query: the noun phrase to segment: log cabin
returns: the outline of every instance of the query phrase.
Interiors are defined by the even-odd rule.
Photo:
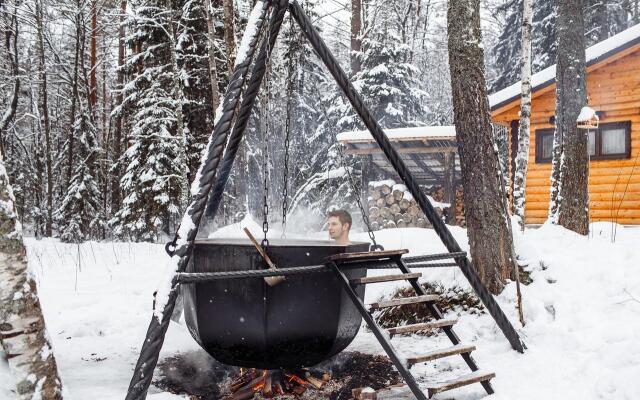
[[[589,174],[590,222],[610,221],[625,225],[640,225],[640,23],[586,49],[588,106],[595,110],[599,118],[599,128],[588,130],[590,159]],[[555,82],[555,65],[532,75],[532,108],[529,158],[526,185],[526,199],[525,218],[527,224],[541,224],[547,219],[550,191],[551,160],[554,125],[556,87]],[[509,129],[510,145],[510,170],[513,175],[517,150],[520,103],[520,81],[489,96],[492,118],[495,123],[503,125]]]

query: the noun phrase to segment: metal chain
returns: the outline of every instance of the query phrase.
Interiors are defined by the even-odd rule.
[[[282,204],[282,238],[286,237],[287,212],[288,210],[288,192],[289,166],[290,146],[291,124],[291,115],[293,87],[293,61],[290,53],[289,55],[287,74],[288,76],[286,92],[287,97],[285,126],[284,161]],[[290,28],[292,31],[294,26],[292,17],[290,13],[289,18]]]
[[[370,224],[370,221],[362,203],[360,194],[360,190],[356,184],[349,168],[347,167],[345,157],[343,152],[342,145],[338,142],[338,152],[341,165],[345,170],[350,184],[353,189],[359,209],[361,213],[362,219],[367,229],[367,233],[372,243],[369,250],[384,250],[383,246],[378,244]],[[326,110],[322,102],[322,98],[317,86],[314,86],[318,100],[321,106],[319,107],[323,114],[327,123],[330,120]]]
[[[269,193],[268,180],[269,171],[268,173],[268,145],[267,134],[269,130],[270,100],[271,91],[270,88],[270,74],[271,70],[270,43],[268,37],[266,44],[267,48],[266,71],[265,84],[266,94],[265,121],[265,128],[262,132],[263,150],[263,219],[262,224],[263,238],[261,244],[262,247],[266,249],[269,245],[269,241],[267,237],[269,229],[269,224],[268,220],[269,210],[268,197]]]
[[[341,165],[346,171],[349,182],[353,189],[357,204],[362,215],[362,219],[366,226],[368,235],[372,243],[371,250],[385,250],[382,246],[377,243],[375,236],[371,227],[369,218],[367,214],[364,209],[361,198],[360,193],[360,189],[352,175],[350,170],[347,165],[345,154],[344,156],[342,145],[338,143],[338,152],[340,160]]]

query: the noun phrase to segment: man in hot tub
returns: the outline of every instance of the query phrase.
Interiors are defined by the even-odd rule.
[[[337,210],[329,211],[327,218],[328,218],[328,228],[329,236],[339,245],[347,245],[350,243],[349,236],[349,232],[352,225],[352,217],[347,211],[341,209]]]

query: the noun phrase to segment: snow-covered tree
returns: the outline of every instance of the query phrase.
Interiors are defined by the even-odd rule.
[[[136,5],[134,18],[135,28],[128,39],[139,51],[128,58],[127,65],[139,71],[126,86],[124,104],[130,104],[134,111],[130,116],[132,125],[129,135],[129,146],[119,161],[125,170],[120,184],[123,195],[122,207],[110,222],[116,235],[134,240],[157,240],[163,231],[167,234],[180,214],[180,201],[185,188],[184,182],[186,166],[182,157],[184,150],[183,138],[178,134],[180,112],[175,112],[180,104],[176,87],[175,68],[172,41],[174,11],[167,0],[150,0]]]
[[[508,0],[497,10],[504,14],[505,22],[500,36],[495,46],[492,50],[495,80],[489,83],[491,91],[497,91],[519,80],[521,51],[521,37],[522,6],[523,0]],[[582,5],[585,21],[585,34],[587,47],[605,39],[639,22],[638,12],[633,3],[627,0],[583,0]],[[556,0],[539,0],[533,2],[532,67],[532,72],[535,73],[555,63],[557,54],[556,35]]]
[[[77,117],[73,132],[76,144],[76,151],[73,168],[66,195],[63,199],[60,206],[56,211],[55,216],[61,240],[65,242],[81,242],[88,239],[97,239],[103,234],[106,223],[102,200],[104,195],[100,190],[95,175],[98,170],[97,158],[100,150],[97,140],[95,127],[86,111]]]
[[[188,180],[192,181],[199,166],[201,156],[213,128],[214,111],[212,105],[211,79],[209,72],[209,65],[207,25],[205,5],[210,0],[184,0],[181,9],[179,32],[177,40],[177,59],[181,88],[183,96],[182,105],[184,120],[184,133],[186,144],[186,153],[189,170]]]

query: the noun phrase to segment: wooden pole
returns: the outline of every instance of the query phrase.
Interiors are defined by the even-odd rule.
[[[262,247],[257,241],[256,239],[249,230],[246,226],[243,230],[264,260],[267,264],[270,270],[277,270],[277,266],[273,263]],[[266,283],[270,286],[274,286],[284,281],[286,277],[282,276],[278,276],[276,277],[265,277],[264,279]]]

